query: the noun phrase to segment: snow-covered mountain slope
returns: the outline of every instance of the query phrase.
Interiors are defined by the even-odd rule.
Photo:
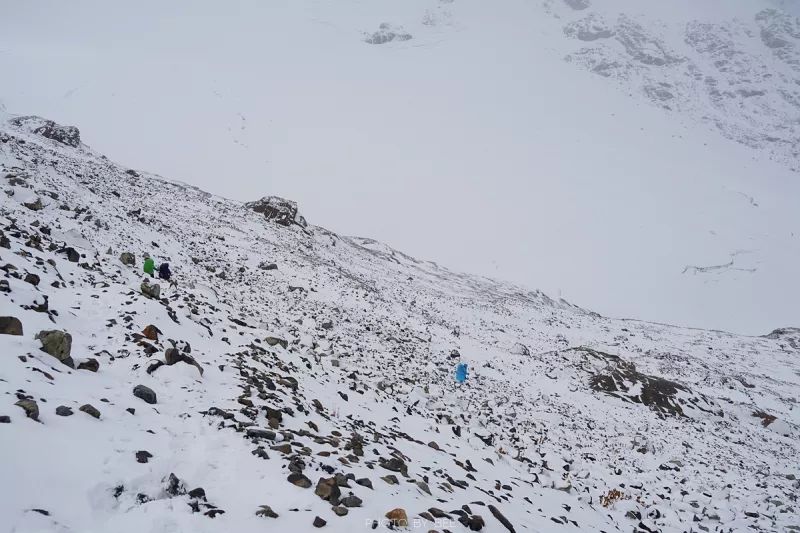
[[[400,526],[437,531],[797,531],[800,352],[800,330],[785,328],[759,338],[607,318],[537,292],[456,272],[411,257],[371,239],[344,237],[300,220],[294,204],[272,198],[246,206],[158,176],[117,165],[80,142],[79,132],[33,117],[23,117],[0,126],[0,247],[0,480],[1,530],[12,532],[126,532],[310,530],[352,531]],[[143,277],[141,266],[145,252],[171,264],[175,285]],[[452,370],[458,360],[470,364],[470,378],[459,387]]]
[[[658,6],[630,0],[593,1],[589,0],[546,0],[542,5],[562,24],[565,36],[574,40],[573,48],[564,58],[601,76],[617,80],[624,89],[641,94],[656,104],[717,127],[724,136],[765,152],[797,171],[800,154],[800,18],[777,2],[757,1],[672,2]]]
[[[269,193],[298,201],[309,220],[321,220],[338,233],[366,235],[449,267],[533,286],[609,316],[629,317],[757,335],[772,328],[800,322],[800,285],[789,282],[800,267],[800,183],[794,170],[797,137],[796,2],[765,0],[507,0],[496,4],[480,0],[297,0],[290,2],[239,1],[235,9],[214,0],[171,2],[145,0],[132,4],[95,0],[9,3],[0,20],[0,100],[17,113],[37,113],[65,124],[80,124],[88,144],[117,161],[150,170],[243,202]]]

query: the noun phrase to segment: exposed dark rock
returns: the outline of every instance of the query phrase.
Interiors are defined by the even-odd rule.
[[[128,252],[123,252],[120,256],[119,260],[122,264],[127,266],[131,266],[135,265],[136,261],[135,254]]]
[[[21,322],[18,318],[9,316],[0,317],[0,334],[20,336],[23,335],[23,327]]]
[[[354,507],[360,507],[363,502],[360,498],[352,494],[340,500],[341,505],[349,508]]]
[[[97,372],[99,369],[99,362],[95,358],[90,358],[78,364],[77,369],[90,370],[88,371]]]
[[[140,288],[143,295],[155,299],[160,299],[160,285],[156,283],[151,283],[146,278],[141,284]]]
[[[1,417],[0,415],[0,423],[10,423],[11,421],[11,420],[10,416],[6,415],[2,415]]]
[[[273,511],[271,507],[267,505],[261,505],[255,514],[260,517],[277,518],[280,516]]]
[[[338,503],[341,492],[334,477],[329,478],[320,478],[315,489],[315,494],[324,500],[328,501],[333,505]]]
[[[39,414],[39,410],[37,402],[33,400],[27,399],[16,401],[15,405],[22,408],[25,412],[28,418],[38,420]]]
[[[270,337],[265,338],[265,342],[270,346],[281,345],[284,349],[288,349],[288,343],[286,340],[279,338],[270,336]]]
[[[266,219],[271,220],[281,225],[288,226],[295,224],[305,227],[308,225],[303,217],[298,215],[298,210],[296,202],[273,196],[268,196],[256,201],[244,204],[246,207],[258,213],[262,213]]]
[[[165,492],[172,497],[186,494],[186,490],[184,485],[182,482],[174,473],[170,473],[168,477],[165,481]]]
[[[153,457],[153,455],[149,452],[145,450],[140,450],[135,453],[135,456],[138,463],[148,463],[149,459]]]
[[[493,516],[511,533],[515,533],[515,528],[501,512],[493,505],[489,503],[488,507]]]
[[[99,419],[101,415],[101,413],[95,407],[90,404],[85,404],[78,409],[83,412],[84,412],[97,419]]]
[[[133,395],[141,399],[149,404],[157,404],[157,397],[155,392],[151,389],[143,385],[136,385],[133,390]]]
[[[316,516],[313,522],[313,526],[317,528],[319,528],[324,527],[327,523],[325,520],[317,516]]]
[[[292,473],[287,477],[287,481],[299,487],[304,488],[311,488],[312,484],[311,480],[301,473]]]
[[[373,490],[373,486],[371,480],[367,478],[361,478],[356,480],[355,479],[355,483],[359,485],[367,487]]]
[[[24,281],[34,286],[38,286],[40,282],[40,278],[38,275],[31,273],[27,273],[24,278]]]
[[[334,506],[333,508],[332,506],[332,511],[338,516],[345,516],[347,515],[349,511],[348,511],[347,507],[339,506]]]
[[[677,416],[688,416],[686,411],[696,409],[708,413],[716,413],[720,410],[705,396],[695,393],[685,386],[663,378],[647,375],[638,372],[634,364],[626,361],[617,356],[586,348],[578,348],[574,350],[580,352],[592,363],[602,362],[606,365],[604,369],[590,377],[589,384],[592,389],[629,402],[642,404],[657,412]]]
[[[64,417],[73,415],[73,412],[71,408],[66,406],[61,405],[57,407],[55,412],[59,416],[64,416]]]

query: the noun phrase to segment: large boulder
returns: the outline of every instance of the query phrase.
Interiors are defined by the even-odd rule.
[[[67,366],[74,368],[74,362],[71,356],[71,348],[72,338],[70,334],[64,331],[56,330],[42,330],[34,338],[39,339],[42,345],[41,349],[45,352],[54,357]]]
[[[142,283],[140,287],[142,294],[148,297],[155,299],[160,299],[160,285],[156,283],[151,283],[146,278]]]
[[[275,196],[268,196],[253,202],[248,202],[244,206],[258,213],[262,213],[266,218],[284,226],[290,226],[293,224],[297,224],[303,227],[307,226],[305,219],[298,214],[298,208],[296,202]]]
[[[20,336],[23,335],[23,327],[21,322],[18,318],[9,316],[0,317],[0,334]]]
[[[79,147],[81,144],[80,133],[77,127],[60,125],[51,120],[44,119],[36,116],[23,116],[11,119],[10,123],[19,128],[55,141],[70,147]]]

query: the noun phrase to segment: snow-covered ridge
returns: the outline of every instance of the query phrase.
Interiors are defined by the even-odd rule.
[[[657,105],[715,126],[725,136],[752,147],[764,150],[777,160],[797,171],[800,153],[798,122],[800,111],[800,18],[778,7],[767,7],[769,2],[731,3],[714,7],[697,5],[686,10],[676,7],[672,17],[644,16],[626,0],[605,2],[582,0],[546,0],[542,5],[563,27],[564,36],[574,42],[565,59],[620,84],[622,89],[638,93]],[[703,10],[712,10],[715,16],[713,21],[703,20]],[[681,16],[696,11],[697,19]]]
[[[267,199],[263,211],[116,164],[83,146],[8,121],[0,126],[0,266],[0,480],[2,531],[119,532],[312,530],[354,531],[400,527],[440,531],[577,531],[796,530],[800,420],[796,403],[799,381],[800,334],[788,327],[758,338],[606,318],[534,291],[459,273],[410,257],[371,239],[343,237],[317,226],[280,223],[282,208],[298,216],[292,203]],[[176,285],[142,276],[143,253],[171,265]],[[458,360],[470,364],[470,378],[464,386],[455,385],[451,371]]]

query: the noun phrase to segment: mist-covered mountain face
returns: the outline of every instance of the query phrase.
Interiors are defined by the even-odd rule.
[[[796,400],[800,377],[800,330],[785,327],[760,337],[609,319],[536,291],[458,273],[397,251],[375,240],[338,235],[302,218],[302,205],[272,196],[244,204],[114,163],[82,143],[79,130],[36,117],[14,117],[0,125],[0,477],[2,532],[208,532],[397,530],[514,532],[533,531],[797,531],[800,418]],[[142,271],[145,254],[172,269],[171,281],[151,277]],[[459,361],[469,364],[468,381],[457,385],[452,372]]]
[[[573,50],[566,55],[565,59],[619,84],[622,89],[642,94],[656,105],[715,126],[725,136],[748,146],[765,151],[773,158],[797,171],[800,158],[800,21],[795,8],[787,10],[789,3],[752,2],[698,3],[693,7],[681,2],[664,7],[669,13],[641,13],[646,10],[642,4],[619,0],[607,2],[588,0],[546,0],[543,4],[548,12],[562,24],[565,37],[574,40]]]
[[[75,4],[15,2],[0,18],[0,72],[6,73],[0,99],[14,113],[41,115],[64,124],[80,124],[85,142],[114,160],[147,169],[245,203],[270,194],[297,201],[304,215],[341,233],[365,235],[455,269],[517,282],[610,316],[628,317],[756,335],[800,322],[800,285],[792,282],[800,264],[800,221],[796,206],[800,184],[794,169],[797,136],[796,5],[768,0],[633,0],[573,1],[510,0],[494,5],[482,0],[361,0],[272,2],[241,0],[236,10],[212,0],[167,3],[151,0],[131,4],[86,0]]]

